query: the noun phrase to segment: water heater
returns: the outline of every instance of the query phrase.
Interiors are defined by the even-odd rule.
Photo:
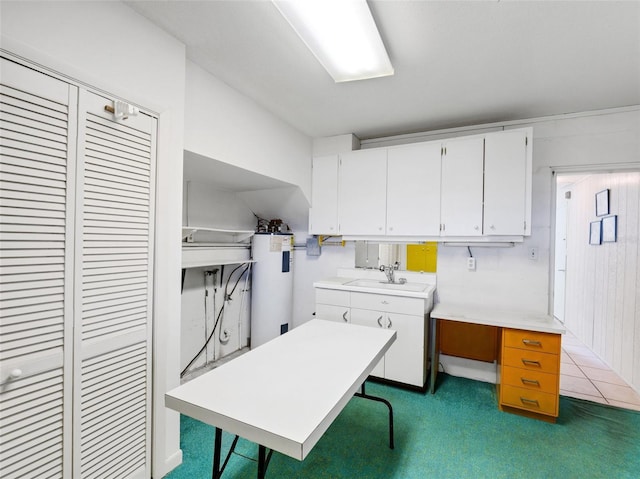
[[[252,268],[251,330],[251,348],[254,348],[288,331],[292,320],[293,278],[292,263],[293,259],[292,250],[293,235],[283,233],[256,233],[252,239],[252,258],[255,262]]]

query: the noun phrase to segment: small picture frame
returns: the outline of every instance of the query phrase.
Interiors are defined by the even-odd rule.
[[[600,217],[601,216],[605,216],[609,214],[609,189],[605,189],[595,194],[596,206],[596,216]]]
[[[617,242],[617,215],[610,215],[612,216],[607,216],[602,219],[602,242]]]
[[[594,221],[590,223],[590,227],[589,242],[590,245],[600,245],[602,238],[602,221]]]

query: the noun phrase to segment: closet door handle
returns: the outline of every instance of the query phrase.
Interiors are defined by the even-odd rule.
[[[347,311],[346,309],[342,316],[344,321],[347,322],[348,322],[348,318],[346,317],[348,313],[348,309]]]
[[[383,327],[381,321],[383,317],[382,314],[377,320],[378,325],[382,328]]]

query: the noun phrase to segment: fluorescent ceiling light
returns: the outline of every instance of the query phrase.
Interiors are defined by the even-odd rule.
[[[281,1],[273,0],[273,3],[336,82],[341,82],[393,75],[394,71],[368,6],[365,0],[289,0]]]

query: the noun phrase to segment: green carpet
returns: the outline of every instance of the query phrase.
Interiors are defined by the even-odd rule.
[[[367,383],[367,393],[388,399],[394,407],[395,431],[395,450],[388,449],[387,409],[383,404],[354,397],[303,462],[274,452],[267,473],[269,479],[358,479],[491,478],[597,479],[640,478],[640,413],[564,397],[560,398],[560,416],[556,425],[499,411],[496,404],[495,385],[444,375],[439,376],[437,394],[420,393],[374,383]],[[169,479],[198,479],[211,477],[214,428],[188,417],[181,416],[181,445],[184,463],[165,477]],[[255,478],[257,473],[256,463],[238,455],[232,455],[222,478],[234,479]],[[257,445],[241,439],[236,451],[253,458],[257,457]],[[233,437],[225,433],[222,453],[224,458]]]

